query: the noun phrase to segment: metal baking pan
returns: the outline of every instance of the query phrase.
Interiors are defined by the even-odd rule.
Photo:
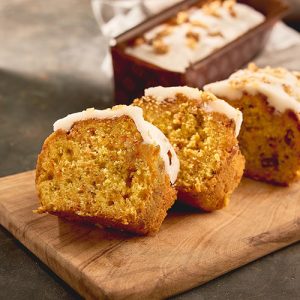
[[[264,22],[257,26],[223,47],[216,50],[207,57],[189,66],[184,73],[170,71],[151,64],[125,53],[125,47],[135,39],[154,27],[162,23],[175,16],[179,11],[184,10],[196,4],[202,5],[210,1],[206,0],[186,0],[163,11],[155,16],[150,18],[142,23],[117,37],[113,42],[111,49],[114,73],[115,98],[115,102],[121,104],[129,104],[134,99],[143,95],[144,89],[153,86],[175,86],[186,85],[194,87],[202,88],[205,84],[226,78],[236,70],[248,62],[262,50],[274,24],[285,15],[288,10],[288,6],[284,0],[242,0],[237,2],[246,4],[263,14],[266,18]]]

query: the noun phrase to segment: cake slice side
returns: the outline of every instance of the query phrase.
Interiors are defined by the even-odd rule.
[[[160,147],[145,143],[133,120],[128,116],[122,116],[117,118],[98,120],[94,119],[84,120],[74,123],[70,131],[58,130],[51,134],[46,140],[37,162],[36,185],[41,204],[37,211],[41,213],[46,212],[70,218],[76,220],[99,223],[105,226],[128,230],[136,233],[145,234],[156,232],[160,227],[167,211],[175,201],[176,192],[171,185],[169,176],[166,172],[164,163],[160,155]]]
[[[239,100],[224,99],[231,105],[238,108],[243,112],[244,120],[239,137],[240,147],[243,154],[246,160],[245,175],[251,178],[279,185],[286,186],[300,179],[300,123],[298,114],[291,110],[287,110],[280,114],[276,113],[274,108],[268,102],[265,95],[260,94],[254,95],[250,95],[245,92]]]
[[[180,93],[170,94],[168,89],[161,88],[160,94],[163,95],[162,100],[157,96],[146,96],[135,100],[133,104],[143,108],[145,118],[163,131],[168,138],[175,149],[180,161],[180,170],[175,187],[178,191],[178,199],[190,205],[209,211],[220,209],[227,205],[232,193],[239,183],[243,173],[244,165],[244,158],[239,149],[236,137],[236,126],[235,122],[223,113],[213,111],[208,109],[210,102],[216,100],[211,94],[207,93],[201,94],[199,90],[195,89],[190,89],[192,92],[192,98]]]
[[[239,109],[243,112],[244,119],[240,134],[238,138],[241,150],[246,159],[246,163],[245,174],[251,178],[279,185],[286,186],[299,179],[300,175],[300,121],[299,117],[300,109],[300,77],[299,73],[289,71],[283,68],[270,68],[272,67],[259,68],[252,63],[246,69],[240,70],[233,74],[226,80],[209,84],[203,88],[211,92],[225,100],[231,105]]]

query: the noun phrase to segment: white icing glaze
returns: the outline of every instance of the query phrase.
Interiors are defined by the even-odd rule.
[[[226,80],[221,81],[209,84],[204,87],[204,90],[209,91],[216,95],[218,97],[223,97],[233,101],[241,98],[244,92],[245,92],[251,95],[255,95],[259,93],[265,95],[270,105],[274,107],[276,111],[281,113],[288,109],[292,110],[300,114],[300,81],[295,72],[289,72],[288,70],[281,68],[273,69],[267,66],[266,68],[253,70],[250,68],[244,70],[240,70],[233,74]]]
[[[175,98],[178,93],[182,94],[189,98],[196,99],[200,99],[201,97],[201,91],[198,89],[185,86],[173,87],[168,87],[156,86],[158,87],[153,87],[146,89],[145,88],[144,95],[146,96],[150,96],[154,97],[158,101],[163,101],[168,98]]]
[[[174,26],[171,34],[163,37],[162,39],[165,44],[169,46],[169,51],[165,54],[156,54],[153,50],[152,46],[146,43],[133,47],[128,47],[125,49],[126,53],[165,69],[176,72],[184,73],[187,67],[191,64],[203,59],[219,48],[229,43],[264,21],[266,17],[249,6],[237,2],[234,7],[237,16],[232,16],[226,8],[221,6],[216,11],[220,14],[220,18],[207,14],[200,8],[193,7],[188,10],[189,21],[200,21],[208,27],[204,28],[187,23]],[[197,33],[200,37],[194,49],[189,48],[186,44],[186,34],[190,31]],[[165,24],[162,24],[145,33],[145,38],[148,40],[155,38],[156,34],[165,28]],[[211,36],[210,32],[220,32],[223,36]]]
[[[56,121],[53,126],[54,130],[55,131],[59,130],[70,131],[74,123],[80,121],[91,119],[108,119],[117,118],[125,115],[130,117],[134,122],[143,139],[146,144],[159,145],[160,149],[160,155],[163,161],[164,161],[165,169],[170,178],[171,183],[174,184],[176,180],[179,170],[179,161],[174,149],[168,140],[162,132],[156,127],[150,123],[144,120],[143,116],[143,112],[141,108],[133,106],[124,106],[115,107],[114,109],[98,110],[91,108],[84,111],[71,114],[61,119]],[[168,153],[172,153],[170,159]]]
[[[146,96],[150,96],[154,98],[158,101],[161,102],[167,99],[175,99],[177,94],[184,94],[187,98],[197,100],[201,100],[202,94],[203,92],[198,89],[185,86],[179,87],[163,87],[159,86],[146,89],[144,93]],[[212,101],[207,102],[204,106],[204,110],[208,112],[216,112],[224,114],[230,119],[233,119],[235,123],[235,136],[237,137],[240,131],[241,126],[243,118],[242,113],[238,110],[233,107],[223,100],[217,98],[212,95]]]
[[[225,114],[230,119],[234,120],[235,124],[235,137],[237,137],[240,131],[243,119],[243,115],[242,112],[236,109],[230,105],[225,101],[220,99],[215,99],[217,100],[211,101],[205,105],[205,110],[208,112],[216,112]]]

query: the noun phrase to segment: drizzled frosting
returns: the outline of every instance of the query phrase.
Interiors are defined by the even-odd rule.
[[[200,99],[202,94],[202,93],[199,89],[186,86],[171,87],[167,87],[157,86],[158,87],[153,87],[145,89],[144,94],[146,96],[151,96],[155,98],[159,102],[163,101],[168,98],[175,98],[177,94],[182,94],[188,98],[195,99]]]
[[[300,114],[300,73],[295,72],[291,72],[283,68],[272,68],[268,67],[260,69],[253,64],[250,64],[246,70],[240,70],[233,74],[226,80],[221,81],[209,84],[204,87],[204,90],[209,91],[219,97],[223,97],[233,101],[241,98],[244,92],[245,92],[251,95],[262,94],[266,96],[269,104],[274,107],[276,111],[281,113],[288,109],[292,110]]]
[[[189,65],[207,57],[217,49],[229,43],[264,21],[265,17],[259,12],[247,5],[238,3],[232,0],[228,0],[220,4],[220,1],[214,1],[202,8],[194,6],[187,10],[180,12],[177,16],[178,20],[177,24],[171,22],[159,25],[145,33],[143,37],[136,40],[140,41],[136,45],[126,47],[125,52],[140,59],[170,71],[184,73],[186,69]]]
[[[160,149],[160,155],[163,161],[164,161],[165,169],[170,178],[171,184],[175,183],[179,170],[179,161],[175,152],[172,146],[168,140],[162,132],[156,127],[150,123],[143,119],[143,112],[141,108],[133,106],[120,105],[115,107],[112,109],[98,110],[91,108],[81,112],[70,114],[65,117],[61,119],[56,121],[53,126],[54,131],[61,130],[70,131],[74,123],[80,121],[91,119],[108,119],[117,118],[123,116],[129,116],[134,122],[143,139],[146,144],[159,145]]]
[[[198,100],[202,100],[202,97],[208,96],[210,101],[204,103],[203,107],[205,111],[210,112],[217,112],[226,115],[230,119],[234,120],[235,124],[235,136],[238,136],[241,126],[243,118],[242,113],[238,110],[233,107],[223,100],[217,98],[210,93],[201,91],[198,89],[185,86],[177,87],[163,87],[159,86],[146,89],[144,93],[146,97],[149,96],[154,97],[157,101],[161,102],[167,99],[176,99],[177,94],[181,94],[185,96],[190,99]]]

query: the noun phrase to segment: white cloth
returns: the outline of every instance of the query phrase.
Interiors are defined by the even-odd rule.
[[[300,62],[299,58],[300,48],[300,34],[296,31],[286,25],[282,22],[278,22],[275,26],[265,47],[263,51],[258,55],[254,61],[256,64],[262,67],[268,65],[274,67],[283,67],[287,68],[291,70],[295,70],[300,71]]]
[[[264,51],[266,52],[270,52],[282,50],[300,44],[300,35],[298,32],[284,24],[283,22],[278,22],[274,27],[274,28],[269,39]]]

